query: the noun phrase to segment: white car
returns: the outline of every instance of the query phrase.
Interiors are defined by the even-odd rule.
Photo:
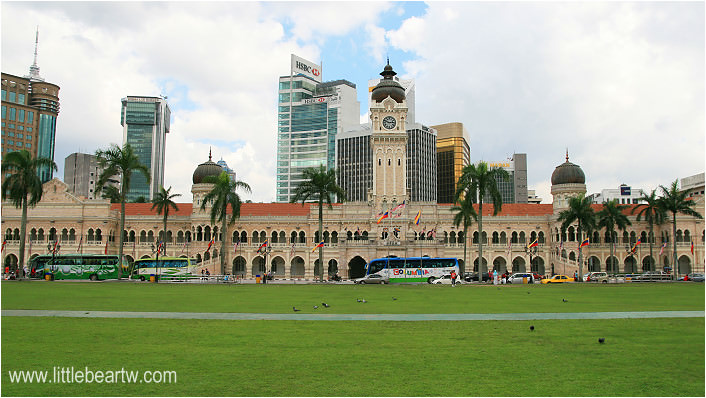
[[[524,280],[526,277],[527,283],[534,283],[534,279],[531,273],[514,273],[508,277],[508,279],[507,283],[511,284],[515,283],[516,284],[520,284],[524,283]]]
[[[447,284],[451,285],[452,284],[451,275],[449,274],[445,274],[438,278],[436,278],[430,283],[435,284]],[[456,283],[459,284],[461,280],[457,276],[456,281]]]

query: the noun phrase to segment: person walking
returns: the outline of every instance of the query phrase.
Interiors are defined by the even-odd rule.
[[[455,270],[452,270],[450,275],[451,277],[452,287],[455,287],[456,283],[457,274],[456,274]]]
[[[496,268],[493,272],[493,281],[494,285],[498,285],[498,275],[497,270]]]

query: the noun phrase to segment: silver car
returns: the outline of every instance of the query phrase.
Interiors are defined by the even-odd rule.
[[[525,278],[527,279],[527,283],[534,283],[534,279],[531,273],[514,273],[508,277],[508,282],[506,283],[514,283],[521,284],[523,283]]]
[[[359,284],[388,284],[389,282],[389,277],[380,275],[378,274],[369,274],[364,277],[360,278],[354,279],[354,283]]]

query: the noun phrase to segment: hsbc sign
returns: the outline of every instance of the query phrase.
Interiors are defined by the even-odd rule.
[[[299,74],[303,74],[313,79],[318,82],[322,82],[321,71],[321,66],[313,63],[293,54],[291,56],[291,74],[294,75]]]

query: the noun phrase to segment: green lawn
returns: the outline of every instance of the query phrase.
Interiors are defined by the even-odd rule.
[[[2,317],[2,396],[11,396],[363,396],[704,396],[704,318],[508,321],[432,321],[410,322],[374,321],[252,321]],[[330,313],[433,313],[704,310],[704,285],[691,284],[528,286],[461,286],[294,286],[288,285],[194,286],[112,283],[19,283],[2,283],[2,309],[134,310],[147,311],[289,312],[294,304],[312,312],[311,306],[324,300],[331,304]],[[176,384],[44,384],[10,383],[8,371],[22,370],[52,371],[53,366],[95,370],[176,371]],[[369,301],[365,304],[355,302],[357,296]],[[598,337],[606,338],[606,344],[598,344]]]
[[[314,312],[313,305],[326,302],[332,306],[325,311],[336,313],[507,313],[554,312],[658,311],[663,310],[704,310],[704,284],[689,283],[530,285],[482,286],[464,285],[453,288],[447,285],[388,285],[384,286],[326,285],[199,285],[132,283],[79,283],[38,281],[2,283],[2,309],[104,310],[145,311],[212,312],[273,313],[292,312],[292,305],[306,312]],[[364,298],[369,302],[363,305],[357,302],[356,298]]]

